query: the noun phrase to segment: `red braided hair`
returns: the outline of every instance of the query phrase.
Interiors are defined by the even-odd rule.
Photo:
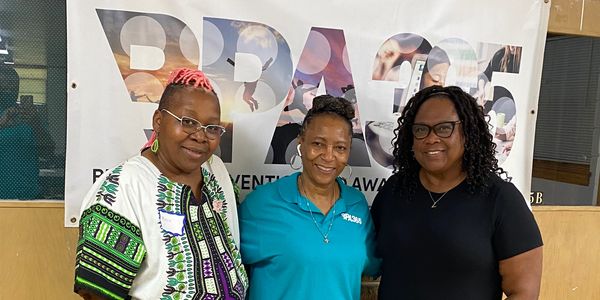
[[[172,71],[168,79],[168,84],[176,84],[189,85],[195,88],[201,87],[205,89],[210,92],[213,91],[213,88],[205,74],[199,70],[187,68],[179,68]]]

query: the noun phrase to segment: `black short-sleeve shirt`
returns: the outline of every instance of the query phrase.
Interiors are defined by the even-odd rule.
[[[406,197],[407,193],[394,188],[398,175],[393,175],[379,192],[373,203],[371,211],[377,235],[377,254],[383,259],[381,283],[379,289],[379,299],[501,299],[502,293],[498,262],[543,245],[537,224],[523,197],[513,184],[504,181],[495,175],[490,178],[488,191],[483,194],[470,194],[466,180],[451,190],[437,203],[436,208],[431,208],[433,202],[427,190],[419,182],[414,197],[410,200]],[[431,193],[435,200],[443,195]]]

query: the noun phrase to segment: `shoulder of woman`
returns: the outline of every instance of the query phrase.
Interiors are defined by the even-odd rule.
[[[396,187],[400,188],[402,184],[400,174],[396,173],[388,177],[382,187],[377,191],[377,195],[381,197],[381,196],[390,194]]]
[[[160,175],[160,171],[158,169],[150,160],[146,158],[141,155],[137,155],[128,159],[121,164],[123,171],[129,175],[127,176],[151,176],[149,175],[155,176]]]
[[[343,193],[344,197],[350,200],[354,200],[356,202],[362,202],[366,203],[366,199],[364,195],[361,191],[354,187],[350,186],[346,184],[342,182],[340,182],[340,186],[342,190],[342,195]]]
[[[400,174],[399,173],[395,173],[388,177],[386,181],[385,186],[391,186],[398,185],[402,179]]]
[[[135,174],[139,173],[140,170],[143,169],[135,160],[136,157],[133,157],[117,165],[107,169],[105,169],[101,176],[95,179],[94,184],[95,186],[104,184],[104,182],[108,181],[118,186],[123,180],[122,179],[126,177],[130,177]]]
[[[511,208],[523,206],[527,207],[525,198],[514,184],[506,181],[494,173],[488,181],[489,187],[489,193],[490,199],[494,199],[497,209]]]
[[[148,188],[155,188],[159,179],[160,173],[156,167],[147,159],[139,155],[132,157],[118,165],[109,169],[106,169],[102,176],[97,179],[92,190],[105,194],[109,193],[116,197],[127,197],[143,195],[149,192]]]
[[[502,194],[502,193],[518,191],[518,190],[514,184],[501,178],[500,176],[494,173],[493,173],[488,180],[488,185],[490,189],[490,192],[494,193],[498,193]]]
[[[103,174],[95,180],[94,184],[83,199],[82,204],[82,210],[87,208],[97,203],[101,203],[117,210],[121,210],[132,202],[125,200],[137,191],[141,191],[140,183],[148,178],[148,174],[143,174],[148,171],[134,157],[114,167],[105,170]],[[123,207],[122,203],[129,203]]]
[[[295,187],[295,183],[294,179],[297,178],[292,174],[278,179],[272,182],[271,182],[256,186],[256,188],[247,195],[242,203],[242,205],[245,203],[263,203],[271,200],[276,198],[283,197],[290,192],[287,190]]]

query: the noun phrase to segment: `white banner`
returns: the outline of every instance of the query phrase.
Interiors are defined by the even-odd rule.
[[[109,168],[136,154],[149,135],[152,113],[156,108],[170,69],[184,66],[198,68],[208,74],[220,98],[223,119],[229,129],[217,151],[243,192],[292,172],[289,164],[299,126],[314,96],[326,93],[345,97],[354,103],[357,111],[350,162],[353,172],[347,183],[363,191],[370,201],[391,172],[391,142],[398,112],[416,91],[430,84],[457,85],[478,98],[490,114],[501,166],[508,171],[516,186],[528,198],[530,186],[534,131],[544,46],[550,4],[543,1],[521,0],[496,1],[450,0],[393,1],[389,0],[352,2],[307,0],[300,4],[269,0],[245,1],[164,1],[68,0],[68,106],[65,226],[77,226],[81,200],[96,178]]]

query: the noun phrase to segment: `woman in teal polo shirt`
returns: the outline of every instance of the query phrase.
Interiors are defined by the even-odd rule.
[[[282,178],[272,183],[260,186],[246,197],[239,210],[242,260],[250,269],[249,299],[360,299],[361,274],[372,275],[378,272],[379,262],[373,257],[374,247],[373,227],[366,198],[357,190],[348,186],[338,177],[346,167],[350,151],[352,135],[351,121],[354,117],[354,109],[346,99],[325,95],[314,98],[312,107],[304,119],[298,141],[298,156],[302,159],[303,171]]]

